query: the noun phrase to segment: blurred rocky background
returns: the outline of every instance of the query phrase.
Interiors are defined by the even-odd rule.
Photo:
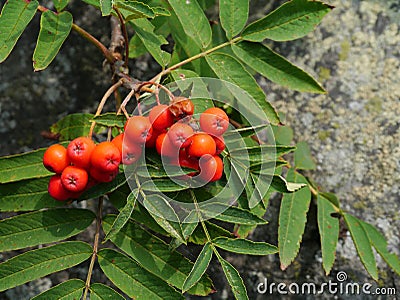
[[[261,78],[259,80],[273,105],[286,116],[285,123],[293,128],[295,141],[308,141],[318,166],[317,170],[308,174],[323,188],[338,195],[344,209],[378,227],[388,240],[390,251],[400,254],[400,34],[400,4],[398,0],[331,0],[326,2],[336,7],[310,35],[297,41],[272,44],[273,49],[316,77],[328,91],[328,95],[318,95],[289,91]],[[110,74],[103,70],[101,54],[73,31],[57,57],[46,71],[33,73],[31,58],[38,32],[39,19],[37,15],[22,36],[11,56],[0,67],[0,155],[12,154],[46,146],[52,142],[42,138],[40,133],[66,114],[85,111],[93,112],[110,82]],[[378,257],[380,281],[374,283],[365,271],[359,260],[348,232],[343,228],[338,246],[337,260],[330,275],[325,276],[322,266],[315,206],[310,206],[309,219],[299,256],[285,272],[280,271],[278,256],[258,257],[226,255],[227,259],[237,268],[243,277],[251,299],[400,299],[400,278],[387,268],[386,264]],[[370,283],[374,286],[397,288],[397,296],[327,294],[321,295],[297,295],[259,294],[256,286],[267,277],[268,283],[294,283],[313,282],[319,285],[330,280],[337,282],[336,276],[339,271],[347,272],[349,282]],[[85,278],[87,266],[82,266],[16,288],[0,294],[0,299],[26,299],[64,280],[74,277]],[[109,44],[109,21],[100,17],[99,12],[84,5],[81,1],[73,0],[69,6],[77,23],[105,43]],[[258,228],[250,237],[255,240],[266,241],[276,244],[277,216],[280,200],[272,198],[266,217],[271,224]],[[131,76],[146,79],[155,74],[159,67],[146,55],[130,64]],[[215,282],[218,293],[208,299],[232,299],[230,291],[217,263],[214,263],[209,273]],[[263,15],[284,1],[251,0],[252,18]],[[95,272],[94,276],[104,282],[99,274]]]

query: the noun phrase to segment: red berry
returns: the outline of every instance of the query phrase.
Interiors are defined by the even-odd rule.
[[[84,190],[88,182],[88,175],[87,171],[81,168],[74,166],[69,166],[64,169],[64,170],[61,175],[61,181],[64,187],[68,190],[72,192],[80,192]]]
[[[122,146],[122,163],[125,165],[129,165],[134,163],[139,160],[140,156],[141,158],[143,148],[139,145],[135,143],[129,143],[129,142],[125,140]]]
[[[61,181],[61,175],[57,174],[52,176],[49,181],[48,188],[48,192],[52,198],[53,198],[58,201],[65,201],[73,197],[73,193],[67,190],[63,185]]]
[[[208,154],[206,154],[200,158],[199,164],[200,168],[200,171],[199,178],[205,182],[211,182],[219,180],[222,176],[223,172],[223,164],[222,159],[218,156],[212,156]]]
[[[67,149],[63,146],[59,144],[54,144],[49,147],[45,152],[43,158],[43,164],[49,171],[54,172],[58,174],[60,174],[70,163],[69,159],[67,155]]]
[[[191,143],[189,147],[187,149],[188,156],[200,158],[202,156],[206,154],[214,155],[216,152],[216,144],[213,138],[208,134],[203,132],[198,132],[200,133],[196,133],[189,139],[191,139]]]
[[[88,170],[90,166],[90,162],[92,153],[96,146],[94,142],[90,138],[84,137],[78,137],[69,143],[67,149],[67,153],[68,157],[73,165],[83,168]]]
[[[216,144],[216,153],[214,154],[218,155],[225,149],[225,145],[224,138],[221,136],[213,136],[213,138]]]
[[[200,116],[200,126],[202,130],[213,135],[219,136],[223,134],[227,129],[229,125],[229,119],[227,115],[222,109],[215,107],[205,110]]]
[[[118,149],[121,155],[121,159],[122,157],[122,152],[124,137],[124,133],[122,133],[118,135],[111,140],[111,141]]]
[[[106,141],[98,144],[95,148],[92,153],[91,159],[91,163],[92,167],[96,168],[105,172],[112,172],[119,169],[118,168],[121,161],[121,155],[117,147],[111,142]]]
[[[148,117],[140,116],[133,116],[129,119],[128,119],[125,125],[125,137],[129,139],[132,142],[139,144],[143,144],[148,140],[150,139],[153,131],[153,129],[150,122]]]
[[[153,132],[151,137],[147,142],[146,140],[145,147],[148,148],[154,148],[156,145],[156,141],[159,135],[163,133],[165,133],[168,131],[164,130],[161,131],[153,129]]]
[[[176,124],[172,125],[167,134],[168,137],[172,144],[179,148],[184,148],[190,145],[190,138],[193,134],[194,132],[191,126],[188,125],[184,123],[174,123]]]
[[[158,137],[156,141],[156,151],[161,155],[167,157],[177,157],[178,155],[179,148],[174,145],[173,145],[168,136],[167,133],[163,133],[158,136]]]
[[[107,171],[105,172],[104,170],[93,167],[91,167],[90,172],[89,171],[91,177],[97,181],[100,182],[110,182],[116,177],[118,173],[118,169],[114,171]]]
[[[181,167],[185,167],[193,169],[199,171],[200,169],[199,164],[199,160],[194,158],[189,157],[186,152],[187,151],[180,151],[179,156],[179,164]],[[194,176],[196,173],[197,172],[193,172],[187,175],[191,176]]]
[[[153,129],[161,131],[162,130],[166,129],[172,125],[174,121],[174,117],[170,110],[168,106],[163,104],[159,104],[161,105],[154,106],[151,110],[149,114],[149,120],[153,128]]]

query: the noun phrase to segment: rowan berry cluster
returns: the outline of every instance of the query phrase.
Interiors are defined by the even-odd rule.
[[[56,200],[61,201],[78,198],[85,190],[98,182],[109,182],[113,180],[118,173],[119,165],[121,161],[121,152],[114,143],[105,141],[96,145],[89,137],[78,137],[70,142],[67,148],[59,144],[51,145],[45,152],[43,158],[43,164],[48,170],[57,173],[50,178],[48,189],[49,194]]]
[[[155,142],[155,147],[158,153],[163,157],[167,158],[170,164],[196,170],[188,175],[192,177],[197,176],[196,178],[204,182],[209,182],[218,180],[222,177],[223,171],[223,163],[219,154],[224,150],[225,146],[223,136],[229,125],[229,119],[226,113],[222,109],[214,107],[206,110],[200,114],[199,120],[195,120],[192,116],[193,115],[194,105],[189,99],[184,98],[175,100],[170,106],[164,105],[158,105],[152,108],[149,115],[149,119],[153,128],[153,135],[151,140]]]
[[[118,135],[110,141],[105,141],[96,145],[89,137],[79,137],[71,141],[67,147],[57,144],[51,146],[44,152],[43,163],[48,170],[57,173],[50,178],[48,192],[55,200],[62,201],[78,198],[85,190],[99,182],[111,182],[118,173],[120,163],[130,165],[138,161],[142,154],[144,147],[153,148],[172,165],[190,168],[195,170],[189,176],[195,176],[205,183],[218,180],[223,176],[223,162],[219,155],[226,148],[222,135],[227,130],[229,123],[229,118],[222,109],[214,107],[206,110],[200,114],[199,120],[193,119],[194,105],[190,99],[182,97],[175,97],[170,105],[159,104],[153,107],[148,116],[132,116],[125,123],[124,132]]]

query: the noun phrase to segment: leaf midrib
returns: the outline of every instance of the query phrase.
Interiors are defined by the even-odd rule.
[[[141,249],[149,253],[151,257],[152,257],[158,261],[163,263],[169,267],[185,277],[189,275],[185,273],[184,273],[178,268],[177,268],[170,264],[165,260],[163,258],[156,255],[149,249],[148,249],[125,233],[124,231],[120,231],[119,233],[123,234],[130,242],[131,243],[133,242],[136,246],[136,247]],[[144,269],[148,271],[154,275],[158,277],[159,276],[152,271],[151,271],[147,268],[138,262]],[[207,289],[207,287],[200,281],[197,283],[205,289]],[[182,257],[188,262],[189,262],[186,258]],[[166,281],[170,283],[169,279]],[[161,241],[156,241],[159,242]],[[183,281],[182,284],[183,286]],[[177,287],[180,288],[182,287]]]
[[[303,14],[298,17],[291,19],[288,20],[288,21],[280,23],[274,26],[266,28],[266,29],[258,31],[253,32],[247,35],[242,36],[244,37],[249,36],[262,33],[265,32],[267,32],[286,25],[299,20],[300,19],[312,14],[314,14],[317,12],[313,12],[308,14],[306,13]],[[264,17],[267,18],[268,16]],[[320,11],[319,9],[318,11]],[[255,24],[254,22],[253,24]]]
[[[20,19],[24,12],[30,4],[30,2],[25,2],[24,8],[21,11],[17,19],[17,20],[12,28],[12,30],[10,30],[9,35],[7,37],[6,41],[10,41],[9,40],[11,36],[18,24]],[[7,4],[6,2],[5,6]],[[4,44],[6,44],[5,42]]]
[[[288,217],[289,215],[289,220],[286,226],[285,231],[286,231],[284,237],[283,245],[282,250],[284,250],[286,248],[287,242],[287,238],[289,234],[289,224],[291,219],[294,203],[295,192],[289,196],[290,198],[290,205],[289,212]],[[283,251],[281,252],[285,253],[285,251]]]
[[[193,38],[198,38],[201,40],[202,48],[205,48],[209,42],[204,39],[202,33],[201,35],[201,30],[202,26],[196,26],[197,24],[191,21],[195,20],[195,18],[189,17],[191,16],[187,14],[187,10],[183,9],[186,19],[181,21],[191,20],[190,21],[192,29],[195,28],[194,33],[197,35]],[[196,3],[192,5],[198,5],[196,0]],[[179,20],[180,20],[178,13],[177,15]],[[175,5],[177,5],[176,2]],[[192,37],[193,36],[189,35],[190,36]],[[207,28],[206,30],[208,31]]]
[[[35,269],[36,268],[40,269],[40,266],[45,265],[43,264],[49,263],[53,261],[57,261],[61,259],[70,257],[75,256],[77,257],[78,256],[85,254],[91,254],[91,252],[76,252],[74,253],[61,256],[54,258],[44,260],[46,261],[41,261],[40,263],[32,265],[23,269],[18,270],[15,272],[2,278],[0,278],[0,283],[6,279],[16,275],[17,275],[18,278],[18,274],[25,272],[29,272],[31,269]],[[0,265],[1,267],[1,263]]]
[[[33,228],[26,230],[20,231],[16,233],[12,233],[3,235],[0,235],[0,240],[6,237],[11,235],[15,235],[17,236],[24,233],[32,232],[32,233],[41,229],[50,229],[56,227],[58,226],[56,225],[63,225],[71,223],[73,224],[78,221],[89,220],[88,218],[84,218],[80,217],[82,218],[72,220],[68,222],[55,223],[49,226],[43,227],[39,227]],[[6,218],[5,220],[7,220]],[[53,220],[55,220],[54,218]],[[0,223],[1,225],[1,221]],[[72,230],[71,232],[73,232]]]
[[[110,260],[104,256],[99,255],[103,258],[102,259],[106,260],[113,266],[119,270],[123,273],[127,275],[130,279],[137,283],[138,285],[143,287],[147,290],[152,294],[154,294],[157,298],[155,299],[159,299],[161,300],[163,299],[159,297],[158,294],[151,290],[150,287],[139,281],[123,269],[121,268],[111,260]],[[154,274],[150,272],[153,276],[155,276]],[[142,267],[144,269],[141,265],[138,266]],[[145,269],[146,271],[148,270],[146,269]],[[137,263],[136,260],[135,262]]]

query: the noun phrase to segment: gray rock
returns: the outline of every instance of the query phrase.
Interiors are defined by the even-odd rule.
[[[323,189],[337,194],[345,210],[378,227],[388,240],[388,248],[399,255],[400,220],[398,216],[400,205],[400,175],[399,171],[400,151],[400,132],[399,127],[400,97],[399,48],[400,42],[398,10],[397,1],[339,1],[327,1],[336,7],[322,22],[313,33],[302,39],[291,42],[274,44],[274,49],[318,78],[329,93],[325,96],[292,92],[269,82],[263,82],[263,87],[274,106],[286,114],[286,124],[293,128],[296,141],[304,140],[309,143],[318,166],[316,171],[308,173]],[[263,273],[274,282],[280,282],[279,277],[285,277],[291,282],[310,282],[320,283],[336,279],[336,273],[343,271],[347,273],[349,281],[375,284],[365,271],[357,256],[356,251],[348,232],[344,231],[337,249],[337,260],[330,276],[324,276],[320,262],[319,246],[313,247],[310,243],[319,243],[316,229],[310,224],[307,231],[316,233],[314,238],[306,232],[299,256],[291,267],[283,273],[276,272],[278,265],[264,264],[265,270],[258,268],[252,269]],[[380,279],[377,284],[382,287],[396,287],[399,294],[399,276],[390,271],[384,261],[377,257]],[[271,224],[264,229],[257,229],[253,237],[263,239],[270,236],[269,232],[276,230],[275,224]],[[377,299],[377,297],[359,296],[340,295],[339,299]],[[269,207],[273,212],[278,210],[279,203]],[[331,295],[324,295],[322,299],[333,299]],[[389,296],[382,296],[378,299],[394,299]],[[281,295],[281,299],[298,298]],[[264,295],[256,299],[269,298]],[[306,254],[311,251],[313,255]]]

